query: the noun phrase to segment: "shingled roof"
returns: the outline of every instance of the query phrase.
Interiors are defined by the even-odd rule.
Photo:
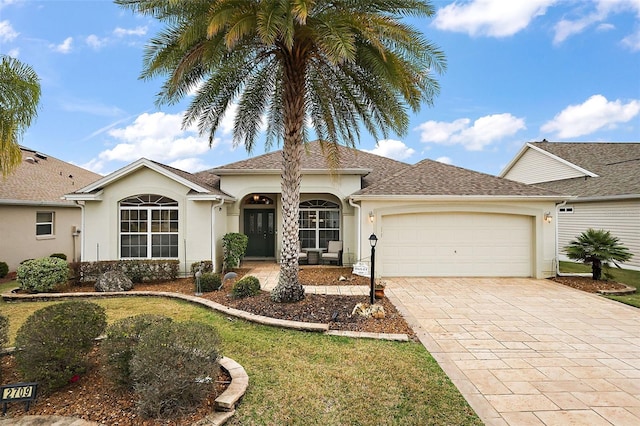
[[[46,204],[55,205],[74,204],[70,201],[66,201],[61,198],[64,194],[72,192],[101,178],[99,174],[90,171],[36,151],[21,147],[22,155],[22,161],[15,171],[4,179],[0,176],[0,202],[4,204]]]
[[[362,186],[366,187],[385,178],[409,167],[409,164],[355,149],[339,145],[338,150],[340,163],[335,170],[336,173],[342,170],[360,170],[363,175]],[[265,170],[278,171],[282,169],[282,150],[272,152],[229,164],[202,172],[197,173],[198,176],[224,174],[235,171]],[[301,166],[303,171],[320,170],[330,170],[320,142],[314,141],[306,144]]]
[[[426,159],[376,184],[370,186],[354,194],[356,196],[477,196],[525,197],[562,197],[558,193],[532,185],[525,184],[494,176]]]
[[[640,143],[624,143],[578,142],[574,143],[564,142],[533,142],[532,145],[598,175],[597,177],[583,177],[535,184],[539,186],[552,190],[576,195],[580,197],[635,196],[640,196]]]

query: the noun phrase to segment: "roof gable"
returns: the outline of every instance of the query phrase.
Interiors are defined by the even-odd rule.
[[[584,197],[640,196],[640,143],[568,142],[550,142],[544,141],[526,144],[532,148],[543,151],[579,168],[590,172],[581,176],[545,182],[541,182],[536,185],[552,190]]]
[[[426,159],[398,173],[381,182],[360,191],[353,195],[364,196],[465,196],[490,197],[541,197],[562,198],[560,194],[545,189],[474,171],[451,165],[444,164],[433,160]]]
[[[71,194],[67,194],[67,199],[83,199],[90,194],[96,194],[111,184],[122,179],[143,168],[147,168],[152,170],[189,188],[192,192],[202,195],[210,195],[218,199],[234,199],[215,186],[216,180],[206,180],[193,174],[150,160],[142,158],[78,190]]]
[[[63,204],[73,204],[62,199],[64,194],[71,192],[100,179],[101,175],[95,173],[80,167],[27,148],[21,146],[22,156],[22,161],[14,172],[5,178],[0,177],[0,200],[6,204],[28,204],[32,203]]]

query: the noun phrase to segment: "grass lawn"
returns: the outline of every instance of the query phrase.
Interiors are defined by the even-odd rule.
[[[335,337],[262,326],[231,318],[185,302],[154,298],[129,297],[125,298],[93,300],[107,309],[109,322],[138,313],[149,312],[167,315],[179,321],[195,320],[215,325],[222,337],[222,353],[242,364],[250,377],[250,386],[235,415],[228,424],[233,425],[264,424],[353,425],[443,425],[481,425],[482,423],[432,357],[421,344]],[[19,326],[32,312],[53,302],[0,303],[0,311],[10,319],[10,338],[12,342]],[[13,288],[15,284],[0,284],[0,292]]]
[[[640,271],[621,269],[614,267],[609,269],[608,273],[612,275],[612,280],[628,285],[637,289],[636,293],[625,296],[606,296],[609,298],[636,307],[640,308]],[[568,262],[560,262],[560,271],[566,273],[591,273],[591,266],[580,263]]]

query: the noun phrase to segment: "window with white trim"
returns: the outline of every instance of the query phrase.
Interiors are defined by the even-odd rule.
[[[120,201],[120,258],[178,258],[178,202],[170,198],[153,194],[145,194],[131,197]]]
[[[339,205],[333,202],[322,200],[310,200],[299,203],[299,237],[302,248],[327,248],[329,241],[340,240],[340,209]]]
[[[50,236],[54,235],[54,212],[36,212],[36,236]]]

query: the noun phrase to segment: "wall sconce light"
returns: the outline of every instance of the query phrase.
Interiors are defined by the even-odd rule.
[[[551,223],[553,217],[550,212],[549,213],[548,211],[544,213],[543,220],[548,223]]]
[[[370,211],[369,214],[369,221],[372,223],[374,223],[375,217],[375,215],[373,211]]]
[[[259,199],[259,195],[255,194],[254,193],[253,198],[254,202],[257,202]]]

